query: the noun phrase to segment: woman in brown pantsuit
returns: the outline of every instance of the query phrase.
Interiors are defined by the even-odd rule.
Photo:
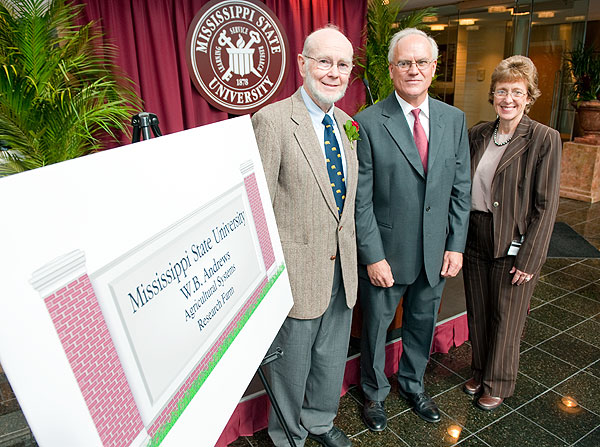
[[[472,365],[473,377],[464,384],[464,392],[477,397],[476,405],[483,410],[493,410],[514,392],[518,368],[520,340],[531,297],[547,252],[559,201],[559,183],[561,152],[561,140],[557,131],[530,119],[526,114],[540,93],[537,84],[537,71],[530,59],[522,56],[513,56],[502,61],[493,72],[488,99],[499,116],[496,120],[474,126],[469,132],[472,178],[472,208],[465,255],[464,274],[469,329],[472,346]]]

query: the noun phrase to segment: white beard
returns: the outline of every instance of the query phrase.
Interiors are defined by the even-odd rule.
[[[313,98],[318,102],[322,104],[330,106],[339,100],[343,97],[346,91],[348,84],[345,85],[342,90],[335,93],[330,94],[326,94],[322,93],[318,90],[318,81],[314,79],[310,72],[305,77],[305,86],[308,91]]]

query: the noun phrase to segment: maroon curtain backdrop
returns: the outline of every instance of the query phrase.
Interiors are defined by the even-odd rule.
[[[198,11],[209,0],[71,0],[75,3],[84,5],[81,18],[82,22],[95,21],[109,41],[118,48],[118,56],[114,62],[137,84],[137,90],[144,102],[144,110],[158,115],[162,133],[167,134],[226,119],[229,115],[209,105],[194,87],[187,70],[185,52],[188,27]],[[366,0],[265,0],[266,5],[272,9],[282,23],[290,44],[290,63],[287,80],[276,100],[282,99],[292,94],[302,83],[297,66],[296,55],[301,52],[304,39],[310,32],[329,23],[336,24],[356,48],[363,45],[363,31],[366,21]],[[352,115],[365,100],[364,86],[359,80],[349,86],[346,96],[335,104]]]

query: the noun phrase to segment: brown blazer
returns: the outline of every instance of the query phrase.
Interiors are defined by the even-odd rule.
[[[315,133],[309,113],[299,90],[288,98],[263,108],[252,117],[252,121],[266,177],[288,271],[294,303],[288,316],[300,319],[310,319],[320,317],[327,309],[331,297],[336,253],[339,252],[347,305],[352,309],[357,299],[357,259],[355,235],[354,207],[358,174],[358,165],[356,154],[343,130],[343,125],[350,117],[338,108],[333,112],[341,135],[337,135],[338,141],[343,145],[346,158],[346,196],[341,217],[339,216],[329,179],[322,149]]]
[[[494,235],[494,256],[498,258],[506,255],[512,241],[525,237],[515,261],[516,269],[532,274],[537,273],[545,261],[559,201],[561,151],[562,147],[560,136],[556,130],[532,120],[528,116],[524,115],[502,157],[492,181],[492,191]],[[472,178],[493,133],[496,121],[476,125],[469,130],[469,136],[471,155],[471,176]]]

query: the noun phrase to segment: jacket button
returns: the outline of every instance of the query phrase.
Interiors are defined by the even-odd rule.
[[[332,255],[330,258],[330,260],[335,260],[336,259],[336,255]]]
[[[426,212],[429,212],[430,210],[430,206],[427,206],[426,208]]]
[[[499,205],[499,201],[498,203],[497,201],[493,203],[493,207],[498,207]]]

